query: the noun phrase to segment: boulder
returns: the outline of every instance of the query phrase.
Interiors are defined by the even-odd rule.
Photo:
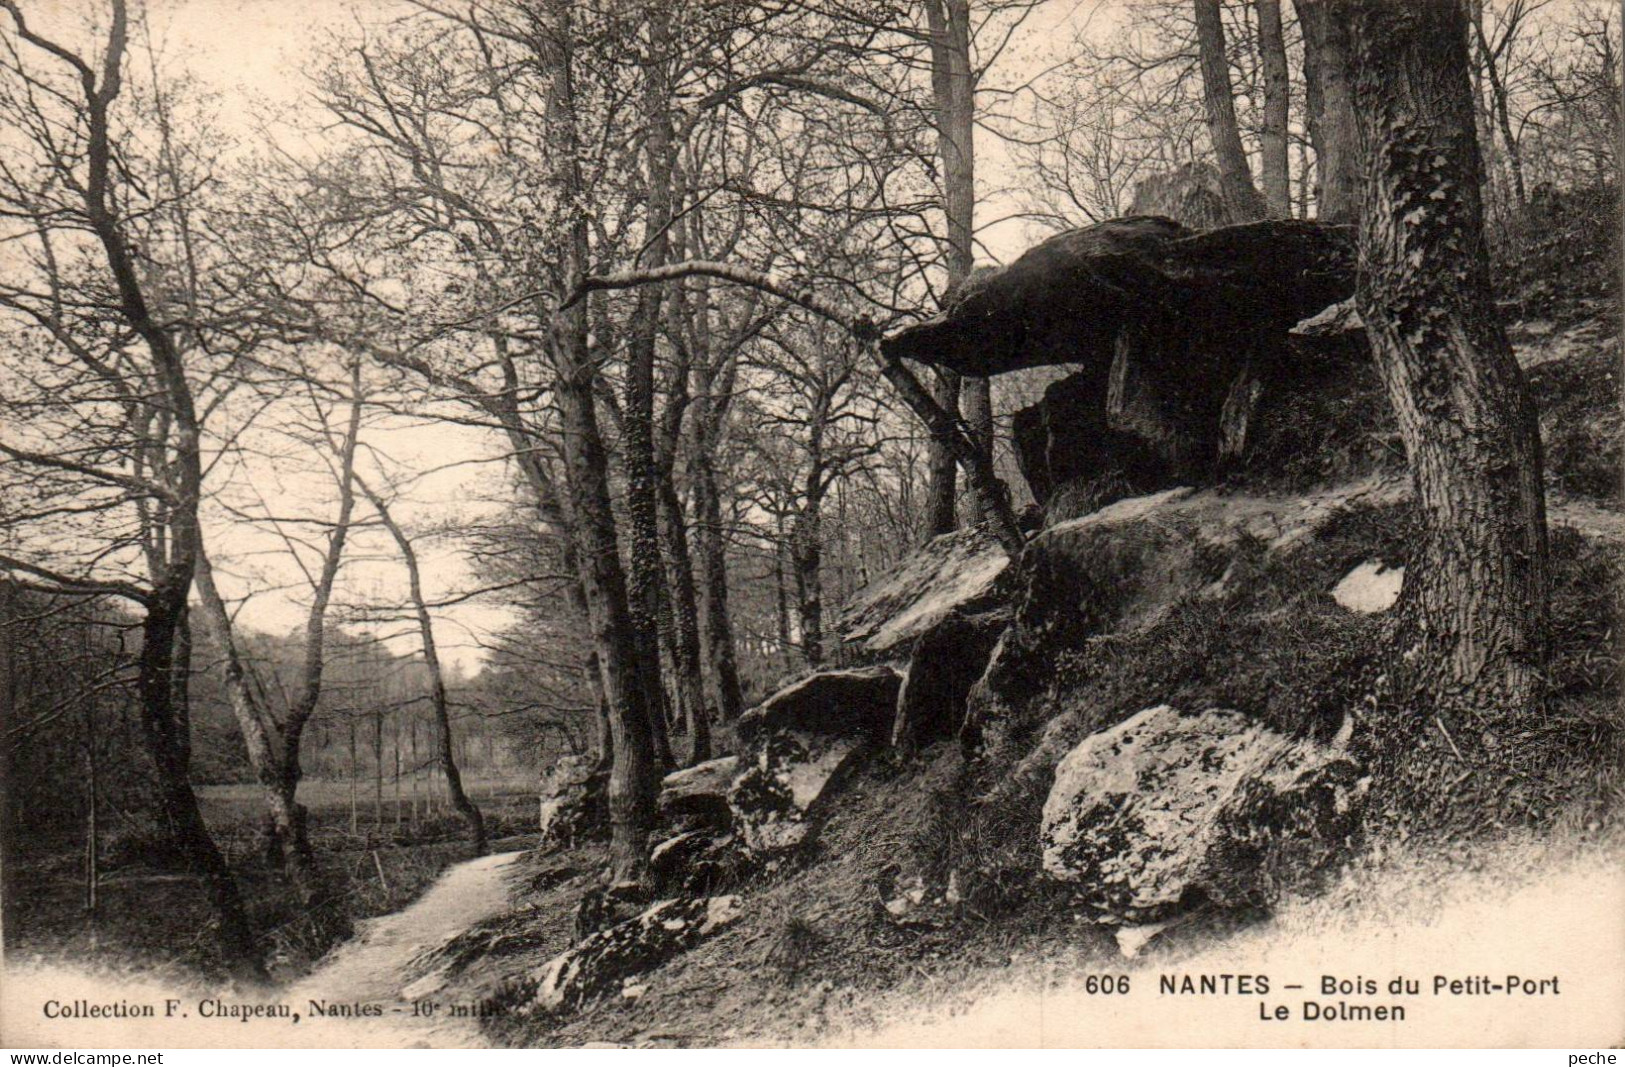
[[[560,757],[543,776],[539,790],[539,827],[544,845],[559,844],[568,845],[601,829],[606,820],[607,773],[598,769],[596,759],[590,755],[566,755]]]
[[[1153,215],[1171,218],[1196,231],[1216,227],[1232,221],[1222,190],[1221,180],[1216,168],[1206,162],[1191,162],[1161,173],[1154,174],[1135,183],[1129,211],[1130,215]]]
[[[749,855],[732,832],[718,836],[702,830],[684,832],[662,841],[651,850],[649,866],[652,879],[658,893],[685,897],[710,895],[726,885],[737,883],[753,866]]]
[[[976,614],[952,611],[916,641],[898,697],[890,744],[904,750],[923,748],[935,742],[956,736],[963,722],[970,690],[981,676],[998,641],[1011,617],[1007,608]]]
[[[1077,517],[1125,497],[1140,495],[1191,481],[1193,472],[1176,470],[1150,444],[1133,432],[1113,426],[1107,411],[1107,381],[1103,376],[1081,373],[1050,383],[1039,402],[1017,411],[1013,419],[1013,443],[1018,466],[1036,501],[1045,507],[1063,490],[1070,498],[1064,505],[1069,517]],[[1056,519],[1052,508],[1045,524],[1052,525]]]
[[[734,730],[744,755],[758,752],[770,737],[788,731],[883,742],[889,737],[901,676],[892,666],[880,665],[862,668],[822,671],[791,683],[739,717]]]
[[[719,896],[706,898],[665,900],[654,904],[635,917],[588,936],[573,947],[553,959],[539,972],[534,1006],[549,1012],[569,1011],[607,995],[619,995],[626,980],[642,975],[736,921],[741,910],[737,896]]]
[[[575,940],[579,941],[607,928],[620,924],[641,911],[649,904],[650,897],[643,886],[636,882],[620,882],[605,886],[595,886],[585,891],[577,902],[572,919]]]
[[[837,790],[843,778],[855,768],[872,743],[868,738],[838,736],[797,731],[777,732],[758,748],[757,758],[734,783],[729,793],[729,806],[747,847],[756,854],[769,855],[791,851],[805,844],[816,830],[826,798]]]
[[[662,817],[672,822],[689,820],[726,826],[729,816],[727,792],[738,769],[738,759],[734,756],[725,756],[668,774],[664,777],[657,801],[657,808]]]
[[[823,801],[870,750],[889,741],[903,676],[888,664],[864,668],[818,672],[786,687],[740,717],[734,728],[741,749],[739,770],[728,792],[728,805],[746,846],[757,854],[770,854],[795,849],[815,832]]]
[[[1387,611],[1396,603],[1402,590],[1405,567],[1388,567],[1382,560],[1373,560],[1363,563],[1348,573],[1331,591],[1332,598],[1341,606],[1350,611],[1361,614],[1375,614]]]
[[[911,644],[953,611],[974,612],[995,606],[1002,600],[996,584],[1009,563],[1008,553],[979,525],[936,537],[890,570],[871,581],[842,608],[834,625],[843,640],[873,654],[890,657],[905,654]]]
[[[1156,923],[1202,899],[1221,906],[1269,904],[1289,880],[1323,866],[1345,850],[1366,785],[1355,764],[1335,748],[1285,736],[1238,712],[1218,709],[1187,716],[1166,705],[1145,710],[1117,726],[1088,737],[1060,761],[1043,812],[1041,843],[1045,872],[1076,887],[1082,902],[1118,922]]]

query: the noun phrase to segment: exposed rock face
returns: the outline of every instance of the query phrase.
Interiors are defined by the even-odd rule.
[[[608,928],[620,924],[639,912],[649,904],[649,897],[643,886],[633,882],[624,882],[587,889],[577,903],[573,917],[573,929],[577,942]]]
[[[730,818],[727,800],[728,790],[738,770],[738,757],[725,756],[665,775],[657,802],[659,813],[669,821],[690,820],[725,826]]]
[[[742,747],[742,755],[759,752],[763,743],[774,735],[788,731],[828,735],[847,739],[884,741],[889,736],[901,674],[891,666],[882,665],[863,668],[817,672],[786,687],[742,715],[736,725],[736,734]]]
[[[728,802],[747,846],[755,853],[770,854],[794,850],[806,842],[816,830],[822,799],[838,789],[842,777],[854,769],[864,751],[873,743],[868,738],[845,738],[796,730],[774,734],[759,750],[755,762],[733,783]]]
[[[877,655],[894,656],[906,653],[911,644],[953,612],[975,613],[1000,603],[997,581],[1008,565],[1008,554],[981,527],[970,527],[935,538],[890,571],[873,580],[842,609],[835,625],[843,639]]]
[[[917,749],[957,735],[964,719],[969,691],[982,674],[998,640],[1011,619],[1008,609],[998,609],[977,614],[965,614],[956,609],[917,639],[898,698],[891,736],[891,745],[903,749]]]
[[[662,841],[650,851],[650,872],[658,893],[685,897],[710,895],[723,885],[734,884],[753,867],[749,856],[741,847],[736,835],[728,833],[719,836],[703,831],[687,831]]]
[[[823,802],[870,749],[886,743],[890,736],[902,677],[893,667],[883,665],[860,669],[821,672],[798,681],[741,716],[735,730],[741,744],[740,771],[729,790],[728,804],[746,845],[756,853],[776,853],[798,848],[814,833]]]
[[[1239,560],[1251,554],[1271,555],[1288,552],[1310,541],[1333,520],[1356,508],[1394,505],[1409,497],[1404,480],[1373,479],[1303,497],[1253,496],[1184,488],[1123,500],[1088,515],[1049,528],[1031,540],[1008,582],[1013,595],[1013,619],[969,696],[964,740],[972,749],[988,741],[983,732],[1030,704],[1049,702],[1066,683],[1067,657],[1100,634],[1130,632],[1156,623],[1170,607],[1186,597],[1222,595]]]
[[[740,913],[738,897],[722,896],[688,900],[667,900],[656,903],[636,917],[593,934],[555,958],[541,971],[534,1004],[545,1011],[568,1011],[606,995],[620,993],[623,981],[649,971],[735,921]]]
[[[1076,517],[1120,499],[1190,482],[1207,472],[1179,470],[1149,442],[1128,428],[1115,426],[1108,412],[1108,380],[1103,376],[1082,372],[1050,384],[1039,402],[1016,412],[1013,419],[1013,443],[1019,467],[1035,499],[1043,506],[1049,505],[1059,492],[1068,491],[1064,518]],[[1058,521],[1052,508],[1046,524]]]
[[[1221,906],[1269,903],[1289,877],[1320,867],[1343,850],[1364,790],[1357,767],[1335,750],[1312,742],[1291,740],[1234,711],[1213,710],[1188,716],[1161,705],[1086,739],[1061,761],[1044,808],[1042,829],[1043,865],[1048,874],[1078,886],[1086,903],[1117,919],[1133,923],[1157,921],[1189,904],[1196,893]]]
[[[567,844],[588,836],[604,825],[607,775],[597,770],[595,759],[589,755],[567,755],[559,758],[543,776],[540,788],[539,823],[543,844]]]

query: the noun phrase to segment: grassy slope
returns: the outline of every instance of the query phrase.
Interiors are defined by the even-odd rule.
[[[517,1045],[797,1043],[872,1035],[903,1012],[924,1010],[933,1018],[1003,987],[1059,987],[1081,974],[1126,967],[1107,932],[1078,921],[1063,890],[1036,876],[1037,820],[1054,758],[1090,730],[1155,703],[1243,707],[1286,729],[1320,731],[1368,693],[1385,622],[1339,609],[1326,593],[1349,568],[1371,557],[1403,565],[1410,521],[1404,506],[1353,513],[1288,562],[1255,561],[1222,601],[1191,599],[1141,633],[1099,638],[1078,655],[1062,701],[1008,733],[1011,750],[972,772],[952,744],[939,744],[905,766],[887,757],[872,764],[842,795],[811,856],[734,888],[745,902],[741,922],[647,976],[641,996],[601,1002],[565,1019],[505,1014],[486,1021],[495,1040]],[[1618,414],[1612,403],[1617,352],[1604,325],[1594,320],[1513,331],[1545,413],[1548,439],[1565,436],[1550,465],[1557,586],[1554,597],[1554,700],[1543,722],[1511,728],[1490,772],[1463,773],[1467,759],[1440,730],[1420,729],[1413,753],[1426,774],[1450,773],[1471,824],[1433,827],[1457,840],[1449,870],[1440,870],[1437,849],[1393,850],[1391,834],[1375,834],[1370,850],[1328,884],[1290,899],[1260,928],[1260,916],[1205,915],[1184,926],[1153,954],[1165,964],[1274,931],[1309,930],[1333,913],[1370,917],[1373,886],[1389,886],[1382,923],[1458,875],[1490,864],[1520,878],[1564,855],[1619,857],[1623,786],[1615,627],[1620,560],[1617,548],[1573,529],[1625,531],[1614,484],[1599,480],[1598,454],[1617,456]],[[530,948],[503,958],[496,973],[476,964],[462,986],[486,995],[503,981],[528,975],[570,944],[569,913],[600,857],[587,851],[549,858],[578,876],[522,895],[517,922],[537,935]],[[968,902],[938,925],[903,930],[882,918],[876,883],[897,866],[932,877],[960,871]],[[1416,798],[1399,791],[1375,797],[1385,819],[1411,810]],[[1542,838],[1542,860],[1530,866],[1529,834]]]

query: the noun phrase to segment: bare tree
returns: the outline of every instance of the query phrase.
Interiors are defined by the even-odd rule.
[[[35,440],[0,442],[0,454],[30,489],[17,517],[46,531],[33,558],[0,555],[0,564],[25,584],[73,596],[113,593],[139,606],[143,613],[136,685],[147,747],[155,768],[159,801],[178,845],[203,885],[215,914],[221,950],[233,971],[255,980],[264,973],[238,888],[199,811],[190,781],[188,596],[201,552],[204,417],[186,359],[211,332],[202,315],[205,283],[180,189],[199,176],[176,174],[175,156],[156,164],[118,146],[130,24],[124,0],[113,0],[98,58],[32,30],[19,4],[4,0],[16,36],[4,38],[0,101],[18,149],[0,172],[0,197],[15,237],[33,247],[25,269],[34,276],[0,286],[0,304],[45,356],[32,386],[47,405],[15,408],[34,413],[11,430],[34,433]],[[82,532],[64,543],[49,536],[52,519],[74,514],[108,519],[109,541],[91,546]],[[37,420],[50,411],[64,420],[51,427]],[[222,348],[237,350],[237,339],[215,335]]]
[[[1264,217],[1265,205],[1254,183],[1237,121],[1220,0],[1192,0],[1209,134],[1217,161],[1225,198],[1232,221],[1240,222]]]
[[[305,570],[312,592],[305,620],[303,655],[290,697],[280,716],[240,646],[230,610],[217,584],[209,552],[199,549],[195,581],[205,624],[221,652],[227,697],[242,731],[250,764],[265,794],[273,848],[301,896],[308,904],[322,894],[307,834],[307,813],[296,797],[302,774],[300,754],[304,733],[321,700],[329,610],[351,527],[355,499],[352,480],[362,421],[363,398],[359,363],[352,362],[347,421],[336,438],[331,435],[321,398],[314,396],[316,447],[331,450],[337,499],[336,514],[327,522],[314,572]],[[272,515],[267,519],[278,527],[295,563],[304,567],[294,540],[280,528],[294,519]]]
[[[436,735],[438,758],[451,804],[468,825],[469,838],[476,855],[483,855],[487,849],[486,829],[483,814],[467,795],[458,766],[445,679],[434,634],[433,622],[424,593],[420,564],[411,540],[391,513],[385,500],[352,466],[349,475],[365,496],[397,547],[408,578],[408,594],[419,635]],[[375,751],[379,790],[382,783],[381,720],[374,740],[381,746]]]

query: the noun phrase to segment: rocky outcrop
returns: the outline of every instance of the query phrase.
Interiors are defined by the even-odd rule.
[[[1075,885],[1083,902],[1116,921],[1156,922],[1202,898],[1220,906],[1269,903],[1288,880],[1319,868],[1345,850],[1365,788],[1357,767],[1336,750],[1310,741],[1290,739],[1235,711],[1213,710],[1190,716],[1160,705],[1086,739],[1061,760],[1042,815],[1043,868],[1052,876]]]
[[[901,674],[891,666],[881,665],[856,669],[820,671],[787,686],[741,716],[734,729],[744,755],[758,753],[772,736],[788,732],[827,735],[844,739],[883,741],[889,736]]]
[[[1047,509],[1046,525],[1091,512],[1125,497],[1141,495],[1190,481],[1205,472],[1177,469],[1152,444],[1128,428],[1115,426],[1108,410],[1108,382],[1103,376],[1081,372],[1050,384],[1039,402],[1017,411],[1012,420],[1013,443],[1018,466],[1036,501]],[[1059,517],[1050,503],[1063,494]]]
[[[657,808],[662,817],[670,822],[689,821],[725,826],[730,818],[727,800],[728,791],[738,770],[738,757],[724,756],[664,776],[657,800]]]
[[[1333,521],[1356,510],[1395,505],[1409,498],[1404,480],[1371,479],[1332,490],[1298,497],[1257,496],[1180,487],[1143,497],[1130,498],[1044,531],[1030,541],[1008,583],[1013,595],[1013,620],[999,641],[986,670],[970,692],[964,739],[973,750],[987,742],[984,731],[1027,707],[1052,702],[1066,683],[1068,659],[1099,634],[1132,632],[1156,624],[1171,607],[1188,597],[1220,597],[1246,576],[1236,571],[1304,546]]]
[[[1007,608],[972,614],[954,610],[916,640],[898,697],[890,741],[894,747],[905,750],[918,749],[957,735],[963,723],[970,689],[981,676],[1011,616]]]
[[[566,755],[560,757],[543,776],[540,784],[539,827],[544,845],[572,843],[591,835],[604,825],[607,774],[599,769],[595,758],[589,755]]]
[[[733,832],[718,834],[701,830],[680,833],[657,844],[651,851],[649,867],[652,881],[658,894],[684,897],[711,895],[726,886],[735,885],[754,868],[750,855]]]
[[[842,609],[834,626],[844,640],[871,654],[893,657],[907,654],[911,644],[953,612],[974,613],[1001,603],[997,582],[1009,563],[1008,553],[981,527],[973,526],[934,539],[871,582]]]
[[[748,848],[761,855],[792,851],[806,843],[816,830],[825,799],[839,788],[842,778],[854,768],[872,743],[868,738],[843,737],[800,731],[777,732],[758,748],[757,758],[733,784],[728,798],[731,811]]]
[[[770,854],[791,850],[804,844],[815,831],[823,803],[867,752],[889,740],[902,677],[893,667],[883,665],[861,669],[821,672],[796,682],[743,715],[735,726],[741,746],[740,771],[729,789],[728,805],[746,845],[754,852]]]
[[[648,972],[737,920],[740,909],[738,897],[722,896],[696,899],[659,901],[635,917],[588,936],[572,948],[551,960],[539,973],[534,1005],[544,1011],[557,1012],[572,1010],[607,995],[620,995],[626,980]]]

